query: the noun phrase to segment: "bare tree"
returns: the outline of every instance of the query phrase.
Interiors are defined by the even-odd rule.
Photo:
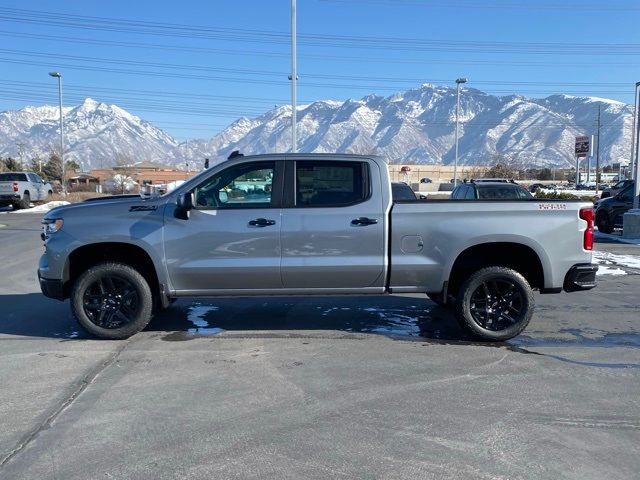
[[[114,174],[111,179],[114,185],[115,190],[123,194],[125,194],[135,181],[132,177],[135,170],[134,162],[128,157],[120,154],[118,154],[114,168]]]
[[[505,178],[520,179],[526,169],[524,163],[515,156],[501,153],[492,154],[492,159],[490,168],[485,172],[484,177],[487,178]]]

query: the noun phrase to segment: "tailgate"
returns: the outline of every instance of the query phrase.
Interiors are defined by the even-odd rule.
[[[0,182],[0,193],[13,193],[13,183],[15,182],[8,182],[4,181],[6,182]]]

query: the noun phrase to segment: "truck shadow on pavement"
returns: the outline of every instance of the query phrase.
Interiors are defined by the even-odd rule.
[[[413,340],[448,345],[472,345],[507,349],[518,353],[541,355],[572,363],[591,366],[605,366],[609,368],[640,368],[637,364],[601,364],[575,361],[547,353],[543,354],[530,349],[539,347],[624,348],[640,349],[640,332],[611,332],[602,330],[567,328],[551,332],[529,331],[507,342],[499,343],[478,342],[462,331],[449,309],[438,306],[429,300],[412,297],[379,296],[346,297],[311,297],[219,298],[179,300],[167,310],[157,314],[144,331],[161,333],[160,338],[165,341],[185,341],[217,334],[236,337],[301,338],[356,338],[365,334],[383,335],[400,340]],[[91,336],[84,332],[72,317],[68,303],[49,299],[38,293],[0,295],[0,334],[4,337],[42,337],[70,341],[92,340]]]
[[[246,299],[203,299],[199,301],[179,301],[167,311],[158,314],[148,329],[175,332],[165,340],[185,340],[198,336],[215,334],[223,332],[232,332],[236,336],[243,332],[270,332],[270,336],[307,335],[309,331],[342,332],[346,335],[356,333],[368,333],[392,336],[460,340],[470,340],[457,324],[450,311],[427,300],[405,297],[273,297]]]

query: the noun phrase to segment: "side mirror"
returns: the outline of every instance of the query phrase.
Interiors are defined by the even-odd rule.
[[[179,195],[176,202],[177,206],[175,212],[175,217],[185,220],[189,219],[189,211],[194,208],[194,199],[193,192],[187,192]]]

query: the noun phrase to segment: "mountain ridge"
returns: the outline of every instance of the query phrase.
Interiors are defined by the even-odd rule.
[[[460,97],[459,164],[487,164],[497,155],[514,156],[533,166],[572,166],[574,136],[595,134],[598,106],[601,111],[601,160],[604,165],[628,158],[630,153],[629,142],[632,125],[632,107],[618,101],[596,97],[582,97],[560,94],[538,99],[518,95],[496,96],[471,88],[465,88]],[[455,112],[455,88],[424,84],[419,87],[385,97],[373,94],[345,101],[321,100],[297,107],[299,152],[339,152],[383,155],[392,163],[451,164],[454,158]],[[161,129],[120,107],[87,98],[78,106],[64,108],[66,155],[87,168],[105,167],[125,159],[160,162],[180,166],[210,157],[214,163],[227,157],[232,150],[239,150],[246,154],[285,152],[290,150],[291,105],[278,106],[254,118],[240,117],[210,139],[197,139],[180,143]],[[58,107],[44,105],[0,113],[0,155],[18,157],[18,144],[24,144],[27,156],[45,156],[58,145]]]

